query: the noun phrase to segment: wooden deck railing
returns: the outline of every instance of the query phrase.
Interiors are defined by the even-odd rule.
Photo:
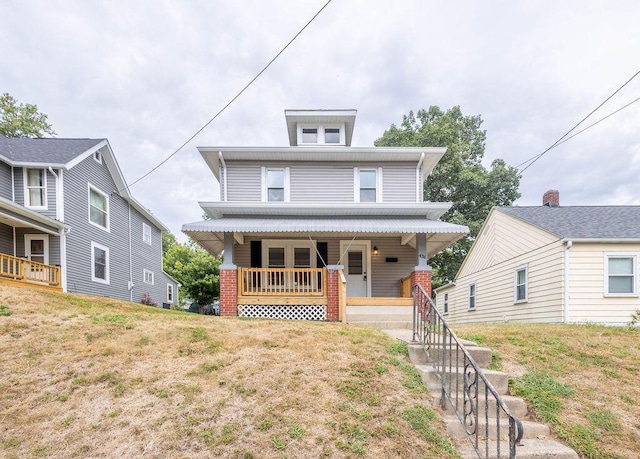
[[[239,267],[238,272],[238,295],[243,296],[291,296],[326,297],[326,268],[245,268]]]
[[[0,277],[18,281],[29,282],[44,284],[54,287],[60,287],[60,267],[52,266],[22,258],[15,257],[0,253]]]
[[[410,275],[403,278],[401,280],[401,297],[404,298],[411,298],[412,296],[411,275]]]

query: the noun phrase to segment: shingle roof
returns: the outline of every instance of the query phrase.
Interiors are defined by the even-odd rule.
[[[571,239],[640,239],[640,206],[575,206],[561,207],[540,206],[536,207],[497,207],[497,210],[529,223],[562,238]]]
[[[32,162],[50,164],[65,164],[95,146],[104,141],[106,139],[73,139],[51,138],[8,138],[0,135],[0,154],[13,162],[24,163]]]

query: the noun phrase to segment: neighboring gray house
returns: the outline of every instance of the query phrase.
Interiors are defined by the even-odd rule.
[[[177,302],[178,283],[162,270],[162,232],[169,230],[133,197],[128,189],[107,139],[9,138],[0,135],[0,282],[26,282],[35,286],[46,286],[62,290],[110,297],[137,302],[147,293],[159,304]]]
[[[395,308],[411,311],[411,286],[419,283],[430,294],[431,274],[427,259],[468,233],[468,227],[444,222],[439,218],[451,207],[451,203],[423,202],[423,183],[445,152],[446,148],[352,147],[351,142],[356,116],[356,110],[285,110],[289,147],[200,147],[199,151],[220,185],[220,201],[199,203],[211,219],[183,225],[183,231],[213,255],[223,252],[223,263],[220,267],[221,315],[230,315],[328,320],[345,320],[345,313],[362,315]]]

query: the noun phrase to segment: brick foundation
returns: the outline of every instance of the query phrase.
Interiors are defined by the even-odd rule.
[[[414,270],[411,274],[411,286],[412,290],[415,285],[420,285],[431,298],[432,294],[432,270]]]
[[[235,269],[221,269],[219,278],[220,280],[220,316],[238,316],[237,301],[237,285],[238,271]]]
[[[339,282],[340,278],[338,270],[328,269],[327,272],[327,321],[339,321]]]

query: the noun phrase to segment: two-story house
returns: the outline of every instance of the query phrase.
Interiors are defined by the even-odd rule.
[[[368,307],[409,305],[411,284],[420,283],[430,292],[431,274],[427,259],[468,233],[468,228],[438,220],[452,204],[423,201],[423,182],[445,152],[445,148],[423,148],[351,147],[356,114],[356,110],[285,110],[290,147],[200,147],[199,151],[220,185],[221,201],[199,203],[210,219],[183,225],[183,231],[212,254],[224,254],[221,269],[221,315],[329,320],[344,319],[345,310],[338,303],[344,286],[342,305]]]
[[[0,282],[19,282],[38,287],[48,287],[70,292],[93,294],[137,302],[147,293],[159,304],[177,302],[178,283],[162,271],[162,231],[169,231],[158,219],[133,198],[125,182],[107,139],[9,138],[0,135]]]

